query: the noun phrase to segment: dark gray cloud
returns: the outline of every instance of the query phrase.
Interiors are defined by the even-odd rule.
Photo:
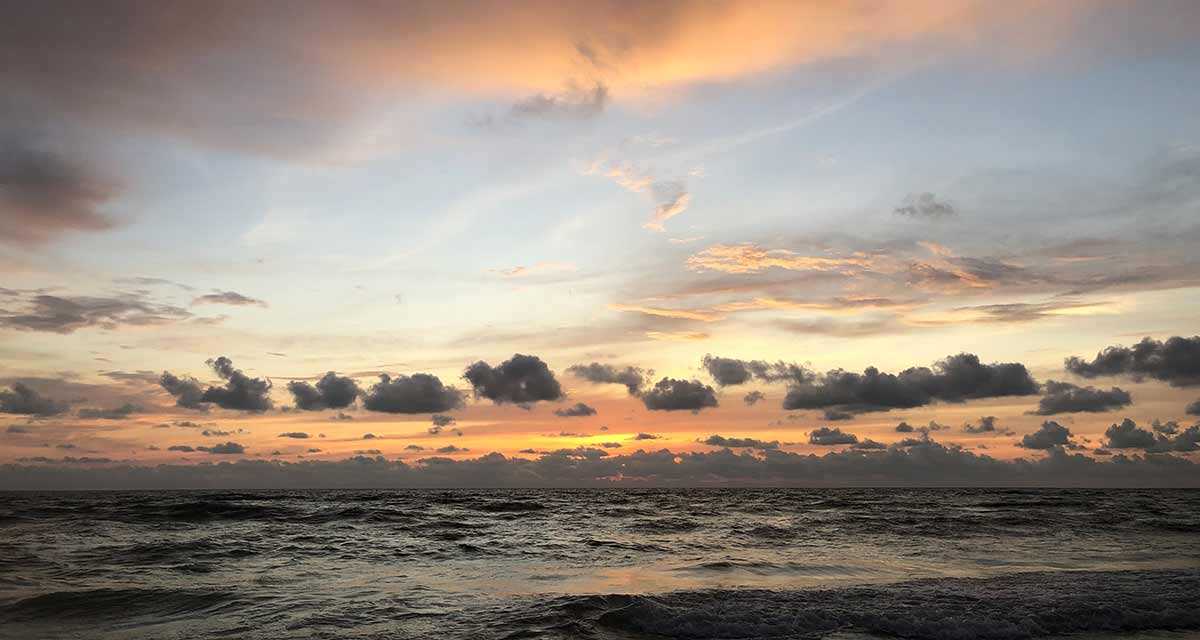
[[[81,296],[57,296],[44,293],[17,297],[23,308],[16,310],[6,309],[0,310],[0,327],[25,331],[69,334],[80,329],[94,327],[109,330],[114,330],[124,326],[142,327],[168,324],[191,318],[193,314],[180,307],[152,302],[142,294],[123,294],[111,297]]]
[[[100,210],[121,192],[118,185],[86,167],[84,163],[51,150],[37,148],[18,136],[5,136],[0,141],[0,241],[18,245],[42,244],[68,232],[108,230],[114,226],[113,221]]]
[[[801,383],[812,379],[812,374],[803,366],[780,361],[772,363],[760,360],[744,360],[714,356],[707,354],[701,359],[701,364],[718,385],[723,387],[743,384],[755,379],[765,382],[777,382],[784,381]]]
[[[366,440],[370,440],[377,439],[380,437],[373,433],[366,433],[361,436],[361,439]]]
[[[1040,400],[1036,415],[1053,415],[1061,413],[1086,412],[1100,413],[1115,410],[1132,404],[1132,399],[1129,393],[1114,386],[1108,391],[1089,386],[1082,387],[1069,383],[1050,380],[1046,382],[1044,395]]]
[[[991,434],[1007,436],[1014,435],[1014,432],[1008,429],[999,427],[995,416],[983,416],[979,420],[977,425],[968,423],[963,425],[962,430],[964,433],[975,434]]]
[[[285,432],[281,433],[277,436],[283,438],[300,439],[306,439],[310,438],[310,434],[303,432]]]
[[[765,399],[765,394],[760,391],[756,390],[747,393],[743,398],[744,403],[748,406],[752,406]]]
[[[201,433],[202,436],[207,437],[224,437],[229,436],[234,434],[234,432],[225,430],[215,429],[204,429]],[[241,431],[239,428],[239,432]]]
[[[858,442],[858,438],[854,433],[842,432],[839,428],[820,427],[809,433],[809,443],[814,445],[829,446],[837,445],[854,444]]]
[[[654,440],[659,439],[662,437],[657,435],[643,432],[638,432],[632,439],[637,441],[646,440]]]
[[[105,409],[103,408],[82,408],[77,411],[77,416],[82,419],[94,419],[117,420],[126,419],[133,414],[143,412],[143,407],[130,403],[126,403],[118,407]]]
[[[289,462],[244,459],[228,464],[89,467],[48,462],[0,465],[0,485],[12,489],[276,488],[507,487],[703,486],[981,486],[1200,487],[1200,464],[1173,454],[1113,455],[1102,461],[1055,447],[1035,459],[1001,460],[933,441],[918,446],[868,450],[850,448],[820,456],[773,450],[739,453],[723,448],[708,452],[639,451],[628,455],[586,456],[567,450],[542,453],[534,458],[508,458],[495,452],[463,460],[433,459],[410,465],[400,460],[357,457],[339,461],[308,460]]]
[[[238,443],[232,441],[210,446],[197,446],[195,451],[201,451],[216,455],[233,455],[245,453],[245,447]]]
[[[982,364],[974,354],[963,353],[938,361],[932,368],[918,367],[905,370],[898,374],[883,373],[871,366],[859,374],[839,369],[830,371],[811,381],[790,385],[782,407],[787,410],[836,408],[843,411],[857,413],[924,406],[935,401],[958,402],[974,399],[1035,394],[1039,388],[1024,365],[1019,363]]]
[[[1185,411],[1186,415],[1200,416],[1200,399],[1198,399],[1187,405]]]
[[[911,433],[915,431],[914,427],[905,421],[901,421],[894,429],[897,433]]]
[[[8,390],[0,389],[0,413],[39,416],[49,416],[61,414],[68,410],[67,405],[43,396],[36,390],[21,382],[15,382]]]
[[[447,445],[436,449],[436,452],[444,454],[453,453],[469,452],[469,449],[460,447],[453,445]]]
[[[701,441],[704,444],[715,446],[733,448],[746,448],[762,450],[773,449],[778,449],[781,444],[777,441],[766,441],[753,438],[727,437],[719,435],[712,435]]]
[[[451,386],[445,386],[438,377],[430,374],[417,373],[410,376],[398,375],[393,378],[387,374],[380,374],[380,381],[363,394],[363,406],[368,410],[377,412],[407,414],[444,412],[460,408],[464,403],[463,393]]]
[[[1020,447],[1037,450],[1045,450],[1063,447],[1071,448],[1075,446],[1072,440],[1072,435],[1069,429],[1053,421],[1045,421],[1037,431],[1031,434],[1026,434],[1018,444]]]
[[[894,214],[917,219],[937,220],[956,216],[957,212],[951,204],[937,198],[934,193],[925,192],[921,193],[908,195],[902,205],[894,209]]]
[[[1112,424],[1105,432],[1106,441],[1103,445],[1109,449],[1139,449],[1144,451],[1161,453],[1170,452],[1191,452],[1200,449],[1200,424],[1194,425],[1181,431],[1176,423],[1155,423],[1152,431],[1139,427],[1133,420],[1126,418],[1119,424]]]
[[[173,445],[168,447],[167,451],[188,452],[194,452],[195,450],[192,446],[184,445]]]
[[[598,444],[601,448],[610,449],[622,448],[622,444],[618,442],[605,442]]]
[[[697,412],[705,408],[718,406],[718,401],[713,388],[695,380],[691,381],[664,377],[651,388],[645,391],[641,396],[643,403],[648,410],[666,411],[685,410]]]
[[[9,425],[6,430],[6,433],[13,434],[25,434],[29,433],[28,428],[18,425]]]
[[[494,367],[483,361],[479,361],[467,367],[462,377],[472,384],[476,397],[484,397],[498,404],[510,403],[527,406],[539,401],[552,401],[561,399],[563,395],[562,388],[545,362],[536,356],[519,354],[515,354],[512,358]]]
[[[199,296],[192,300],[192,305],[198,305],[213,304],[237,306],[252,306],[267,307],[268,305],[265,301],[247,296],[233,291],[218,291],[212,293]]]
[[[296,408],[308,411],[317,411],[327,409],[338,409],[347,407],[354,403],[360,392],[358,385],[352,378],[339,376],[334,372],[330,370],[313,385],[305,381],[290,381],[286,387],[293,396]]]
[[[209,386],[200,398],[201,402],[215,404],[224,409],[254,412],[263,412],[272,408],[273,404],[269,396],[272,385],[270,381],[247,376],[241,370],[234,368],[231,360],[224,355],[206,362],[226,383],[224,387]]]
[[[851,448],[855,450],[868,451],[884,450],[888,448],[886,444],[875,441],[868,438],[854,444]]]
[[[570,407],[563,409],[554,410],[554,414],[560,417],[584,417],[598,414],[596,409],[582,402],[578,402]]]
[[[643,387],[648,381],[649,376],[653,376],[653,371],[629,366],[619,368],[611,365],[594,362],[586,365],[574,365],[568,368],[567,372],[572,375],[597,384],[623,384],[631,395],[638,395]]]
[[[204,394],[202,385],[196,379],[189,377],[179,377],[169,372],[164,371],[159,380],[160,386],[176,399],[176,405],[183,408],[198,410],[208,410],[201,400]]]
[[[1140,381],[1148,378],[1166,382],[1175,387],[1186,387],[1200,385],[1200,336],[1186,337],[1174,336],[1162,342],[1147,337],[1131,347],[1111,346],[1099,352],[1093,360],[1089,361],[1076,357],[1066,358],[1065,365],[1067,371],[1086,378],[1106,376],[1125,376],[1135,381]]]

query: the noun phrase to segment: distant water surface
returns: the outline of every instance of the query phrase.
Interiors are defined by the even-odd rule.
[[[918,489],[706,490],[539,490],[0,493],[0,637],[11,638],[795,638],[1134,638],[1191,638],[1200,628],[1200,492],[1161,490],[944,490]]]

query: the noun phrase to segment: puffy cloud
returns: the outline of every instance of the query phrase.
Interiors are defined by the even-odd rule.
[[[886,444],[875,441],[868,438],[854,444],[851,448],[855,450],[869,451],[884,450],[888,448]]]
[[[79,329],[97,327],[102,329],[113,330],[125,326],[151,326],[168,324],[191,318],[191,313],[177,306],[155,303],[142,294],[125,294],[109,297],[85,296],[61,296],[45,294],[38,294],[20,298],[24,308],[19,310],[0,310],[0,327],[25,331],[70,334]]]
[[[1022,363],[982,364],[976,355],[963,353],[939,361],[931,368],[920,367],[907,369],[898,374],[883,373],[870,366],[861,375],[839,369],[830,371],[810,382],[794,384],[789,388],[782,407],[789,410],[835,408],[856,413],[923,406],[935,401],[960,402],[967,400],[1007,396],[1030,395],[1037,392],[1038,386]]]
[[[1072,435],[1069,429],[1053,421],[1045,421],[1037,431],[1031,434],[1026,434],[1017,445],[1028,449],[1045,450],[1061,447],[1071,448],[1075,446],[1071,440]]]
[[[999,428],[997,425],[997,418],[994,416],[984,416],[979,419],[978,425],[968,424],[963,425],[962,429],[963,433],[978,434],[1014,435],[1011,430]]]
[[[226,383],[224,387],[209,386],[200,398],[201,402],[215,404],[224,409],[254,412],[263,412],[272,408],[273,404],[269,396],[272,385],[270,381],[247,376],[240,370],[234,368],[231,360],[224,355],[206,362]]]
[[[0,241],[18,245],[42,244],[68,232],[108,230],[115,225],[102,211],[102,207],[122,191],[115,183],[102,177],[80,162],[50,150],[37,148],[26,143],[18,137],[6,139],[0,145]]]
[[[855,416],[853,413],[833,408],[828,408],[823,411],[823,419],[827,421],[844,421],[853,420]]]
[[[127,419],[131,414],[139,413],[143,411],[142,407],[130,403],[126,403],[118,407],[108,409],[96,408],[82,408],[77,411],[77,416],[82,419],[95,419],[116,420]]]
[[[713,388],[694,380],[690,381],[665,377],[641,395],[641,399],[647,409],[665,411],[686,410],[697,412],[705,408],[718,406],[718,401]]]
[[[204,429],[201,433],[202,436],[207,437],[223,437],[233,435],[234,431],[229,431],[217,429]],[[239,432],[241,431],[239,428]]]
[[[408,414],[423,413],[436,413],[453,410],[461,407],[464,403],[463,393],[451,386],[445,386],[438,377],[430,374],[417,373],[410,376],[398,375],[393,378],[387,374],[380,375],[380,381],[363,394],[363,405],[367,410],[379,412]]]
[[[1137,382],[1147,378],[1166,382],[1175,387],[1186,387],[1200,385],[1200,336],[1186,337],[1174,336],[1162,342],[1147,337],[1131,347],[1111,346],[1099,352],[1093,360],[1089,361],[1076,357],[1066,358],[1065,367],[1070,372],[1086,378],[1105,376],[1126,376]]]
[[[453,445],[447,445],[436,449],[436,451],[443,454],[469,452],[469,449],[460,447]]]
[[[702,357],[701,364],[718,385],[723,387],[743,384],[755,379],[765,382],[789,381],[802,382],[811,379],[812,374],[803,366],[781,362],[771,363],[760,360],[743,360],[713,356],[709,354]]]
[[[850,444],[854,444],[858,442],[858,437],[852,433],[843,432],[838,428],[820,427],[809,433],[809,443],[814,445],[829,446]]]
[[[1069,383],[1050,380],[1046,382],[1044,395],[1040,400],[1036,415],[1053,415],[1061,413],[1082,412],[1105,412],[1128,406],[1133,402],[1129,393],[1115,386],[1107,391],[1089,386],[1081,387]]]
[[[212,293],[201,295],[193,299],[192,305],[199,305],[212,304],[236,306],[252,306],[267,307],[268,305],[265,301],[247,296],[233,291],[218,291]]]
[[[1104,446],[1110,449],[1139,449],[1150,452],[1190,452],[1200,449],[1200,423],[1181,431],[1176,423],[1155,423],[1153,432],[1137,426],[1133,420],[1126,418],[1119,424],[1112,424],[1105,432],[1106,442]]]
[[[209,453],[215,455],[235,455],[245,453],[245,446],[231,441],[211,446],[197,446],[195,450]]]
[[[572,375],[597,384],[623,384],[631,395],[637,395],[647,382],[647,377],[652,376],[653,372],[630,366],[619,368],[611,365],[594,362],[586,365],[574,365],[568,368],[567,372]]]
[[[933,193],[926,192],[917,194],[909,194],[902,205],[894,209],[894,214],[916,219],[937,220],[956,216],[957,212],[951,204],[939,199]]]
[[[752,438],[727,437],[719,435],[712,435],[701,441],[704,444],[715,446],[733,448],[746,448],[763,450],[772,449],[778,449],[781,444],[777,441],[766,441]]]
[[[632,439],[637,441],[648,440],[654,440],[659,439],[662,437],[657,435],[643,432],[638,432]]]
[[[195,450],[192,446],[184,445],[173,445],[168,447],[167,451],[186,452],[194,452]]]
[[[330,371],[318,380],[315,385],[302,381],[292,381],[288,383],[287,388],[294,398],[296,408],[309,411],[315,411],[330,408],[338,409],[350,406],[360,394],[360,390],[356,382],[351,378],[337,376],[335,372]]]
[[[899,433],[911,433],[915,431],[915,428],[911,425],[904,421],[897,424],[894,430]]]
[[[521,405],[528,405],[540,401],[553,401],[563,398],[561,386],[545,362],[536,356],[515,354],[512,358],[494,367],[483,361],[479,361],[469,366],[462,375],[472,386],[476,395],[491,400],[496,404],[511,403]]]
[[[366,440],[371,440],[379,438],[380,437],[373,433],[366,433],[361,436],[361,439]]]
[[[1187,405],[1185,411],[1187,415],[1191,415],[1200,416],[1200,399],[1198,399]]]
[[[300,439],[306,439],[310,438],[310,434],[303,432],[285,432],[281,433],[277,436],[283,438]]]
[[[562,417],[584,417],[598,414],[596,409],[584,403],[580,402],[564,409],[559,409],[554,411],[555,415]]]
[[[196,379],[189,377],[179,377],[169,372],[164,371],[159,380],[160,386],[176,399],[176,405],[183,408],[199,410],[206,410],[207,408],[202,401],[204,393],[203,387]]]
[[[68,410],[67,405],[43,396],[34,389],[23,383],[15,382],[9,390],[0,389],[0,413],[39,416],[50,416],[63,413]]]
[[[765,398],[765,394],[760,391],[757,390],[747,393],[743,398],[744,403],[748,406],[753,406]]]

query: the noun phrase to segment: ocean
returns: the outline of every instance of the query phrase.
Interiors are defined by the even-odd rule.
[[[433,490],[192,491],[0,493],[0,637],[129,639],[284,638],[593,638],[597,639],[872,638],[1192,638],[1200,628],[1200,490],[812,489],[704,489],[698,490]]]

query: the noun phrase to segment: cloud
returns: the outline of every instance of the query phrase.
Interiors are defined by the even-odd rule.
[[[380,374],[380,381],[363,394],[363,405],[367,410],[379,412],[408,414],[423,413],[438,413],[452,410],[462,407],[464,403],[463,393],[452,386],[445,386],[438,377],[430,374],[417,373],[410,376],[398,375],[393,378],[387,374]]]
[[[269,395],[272,385],[270,381],[247,376],[240,370],[234,368],[231,360],[224,355],[206,362],[226,383],[224,387],[209,386],[199,400],[204,403],[211,403],[225,409],[253,412],[263,412],[271,409],[273,405]]]
[[[727,437],[719,435],[711,435],[700,442],[706,445],[733,448],[746,448],[762,450],[774,449],[778,449],[781,444],[777,441],[765,441],[753,438],[749,438]]]
[[[662,437],[657,435],[643,432],[638,432],[632,439],[636,441],[649,440],[654,440],[659,439]]]
[[[839,428],[820,427],[809,433],[809,443],[815,445],[826,446],[830,446],[852,444],[858,443],[858,437],[852,433],[842,432]]]
[[[1105,432],[1106,441],[1103,445],[1109,449],[1139,449],[1150,452],[1191,452],[1200,449],[1200,425],[1195,425],[1179,432],[1177,425],[1164,427],[1159,423],[1155,423],[1155,432],[1138,427],[1133,420],[1126,418],[1119,424],[1112,424]]]
[[[1187,405],[1185,412],[1187,415],[1191,415],[1200,416],[1200,399],[1198,399]]]
[[[1149,378],[1169,383],[1172,387],[1187,387],[1200,385],[1200,336],[1186,337],[1174,336],[1162,342],[1148,337],[1131,347],[1111,346],[1104,349],[1090,362],[1075,356],[1065,359],[1065,370],[1085,378],[1094,378],[1104,376],[1126,376],[1135,381],[1140,381]]]
[[[448,426],[455,423],[455,418],[449,415],[441,414],[435,414],[431,416],[431,420],[434,426],[441,427]]]
[[[338,377],[335,372],[330,371],[317,381],[315,386],[303,381],[292,381],[288,383],[287,390],[293,395],[296,408],[308,411],[316,411],[331,408],[338,409],[350,406],[360,394],[360,390],[356,382],[348,377]]]
[[[610,99],[608,87],[597,81],[592,87],[584,87],[569,85],[564,92],[556,94],[537,93],[513,104],[510,110],[510,117],[516,119],[587,119],[595,117],[602,113],[608,104]]]
[[[1071,448],[1077,446],[1071,441],[1072,435],[1069,429],[1053,421],[1045,421],[1036,432],[1025,435],[1017,445],[1023,448],[1038,450],[1045,450],[1063,447]]]
[[[748,406],[752,406],[766,398],[762,391],[755,390],[748,393],[743,397],[744,403]]]
[[[167,448],[168,451],[185,452],[193,452],[196,450],[192,446],[184,445],[172,445]]]
[[[851,449],[865,451],[871,451],[884,450],[888,448],[886,444],[875,441],[868,438],[856,443],[852,445]]]
[[[823,419],[827,421],[844,421],[853,420],[855,416],[853,413],[833,408],[828,408],[823,411]]]
[[[310,438],[310,434],[303,432],[285,432],[281,433],[277,436],[283,438],[300,439],[306,439]]]
[[[655,208],[649,220],[642,225],[645,229],[664,233],[666,221],[686,211],[690,203],[691,197],[684,182],[680,180],[655,181],[651,186],[651,194],[655,203]]]
[[[591,382],[599,384],[624,384],[631,395],[637,395],[647,382],[647,378],[653,375],[653,371],[629,366],[619,368],[612,365],[593,362],[586,365],[573,365],[567,369],[567,373]]]
[[[328,487],[332,488],[479,487],[597,487],[620,486],[667,487],[726,486],[967,486],[1200,487],[1200,464],[1172,454],[1114,455],[1102,461],[1054,447],[1036,459],[1000,460],[956,447],[927,441],[920,446],[867,450],[848,448],[819,456],[774,450],[739,453],[724,448],[709,452],[638,451],[627,455],[588,456],[569,450],[545,452],[532,459],[507,457],[493,452],[475,458],[422,460],[415,464],[377,458],[354,457],[338,461],[309,460],[290,462],[243,459],[229,464],[136,466],[126,463],[108,467],[94,467],[48,462],[0,465],[0,486],[13,489],[176,489],[202,487],[227,489]]]
[[[201,433],[202,436],[207,437],[223,437],[235,434],[233,431],[229,431],[217,429],[204,429]],[[241,431],[239,428],[239,432]]]
[[[9,390],[0,389],[0,413],[37,416],[41,417],[57,415],[65,412],[69,409],[67,405],[43,396],[36,390],[21,382],[17,382],[12,384]]]
[[[935,401],[958,402],[974,399],[1035,394],[1039,388],[1023,364],[1017,363],[982,364],[976,355],[963,353],[940,360],[931,368],[919,367],[907,369],[898,374],[883,373],[871,366],[859,374],[838,369],[830,371],[812,381],[790,385],[782,407],[787,410],[836,408],[855,413],[924,406]]]
[[[202,401],[204,393],[202,386],[196,379],[189,377],[179,377],[169,372],[164,371],[159,379],[160,386],[176,399],[176,405],[183,408],[199,410],[206,410],[207,408]]]
[[[452,453],[456,453],[469,452],[470,450],[466,448],[462,448],[454,445],[447,445],[436,449],[436,452],[444,454]]]
[[[698,252],[687,259],[687,267],[694,271],[714,271],[735,274],[748,274],[757,273],[773,268],[798,271],[854,272],[871,266],[871,260],[865,256],[835,257],[803,256],[784,249],[768,250],[749,243],[734,245],[717,244]]]
[[[120,420],[128,418],[130,415],[142,412],[143,408],[137,405],[130,403],[126,403],[118,407],[108,409],[92,408],[82,408],[77,411],[77,416],[81,419],[93,419]]]
[[[554,415],[561,417],[582,417],[596,415],[598,410],[584,403],[580,402],[567,408],[555,410]]]
[[[483,361],[479,361],[469,366],[462,377],[470,382],[477,397],[484,397],[497,404],[510,403],[521,405],[527,405],[540,401],[552,401],[561,399],[563,395],[562,388],[547,365],[538,357],[529,355],[515,354],[512,358],[494,367]]]
[[[957,211],[950,203],[940,200],[932,193],[926,192],[917,194],[909,194],[902,205],[894,209],[894,214],[916,219],[938,220],[957,216]]]
[[[754,379],[765,382],[801,382],[810,381],[814,375],[804,366],[781,361],[770,363],[760,360],[743,360],[719,357],[706,354],[701,361],[702,366],[720,387],[744,384]]]
[[[1113,387],[1107,391],[1093,387],[1080,387],[1069,383],[1050,380],[1046,382],[1044,395],[1040,400],[1036,415],[1053,415],[1061,413],[1082,412],[1101,413],[1132,405],[1132,399],[1129,393],[1117,387]]]
[[[44,244],[67,232],[100,231],[112,228],[115,224],[103,211],[104,206],[120,194],[121,190],[115,183],[102,177],[80,162],[50,150],[34,148],[18,137],[5,136],[10,139],[0,140],[0,241],[19,246]]]
[[[220,444],[214,445],[210,447],[206,446],[198,446],[195,450],[206,452],[215,455],[233,455],[245,453],[245,446],[231,441]]]
[[[718,401],[712,387],[705,385],[698,381],[691,381],[665,377],[640,396],[646,409],[664,411],[686,410],[697,412],[705,408],[718,406]]]
[[[1007,429],[1002,429],[997,426],[997,418],[994,416],[984,416],[979,419],[978,425],[974,425],[969,423],[963,425],[962,430],[964,433],[975,434],[980,434],[1013,435],[1013,432]]]
[[[371,440],[379,438],[380,437],[373,433],[366,433],[361,436],[361,439],[366,440]]]
[[[13,434],[25,434],[29,433],[29,429],[25,427],[18,425],[9,425],[6,430],[6,433]]]
[[[178,322],[192,317],[191,313],[179,307],[151,302],[143,294],[124,294],[114,297],[74,296],[60,296],[45,294],[36,294],[22,299],[25,308],[17,311],[0,309],[0,327],[24,331],[69,334],[84,328],[99,328],[107,330],[114,330],[124,327],[158,326]]]
[[[238,306],[257,306],[265,308],[269,305],[265,301],[243,295],[233,291],[218,291],[213,293],[202,295],[193,299],[192,305],[201,305],[212,304]]]

